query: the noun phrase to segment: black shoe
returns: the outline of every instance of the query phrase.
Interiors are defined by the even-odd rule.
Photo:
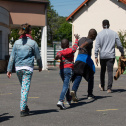
[[[26,106],[25,110],[20,112],[20,116],[22,117],[30,115],[29,114],[29,109],[27,105]]]
[[[88,99],[95,99],[95,97],[92,93],[92,95],[88,95]]]
[[[29,114],[29,112],[23,111],[20,112],[20,117],[28,116]]]

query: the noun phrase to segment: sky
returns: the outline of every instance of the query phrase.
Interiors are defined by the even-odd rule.
[[[52,6],[53,5],[54,6],[53,9],[56,10],[56,11],[59,15],[60,16],[68,17],[79,5],[85,1],[86,0],[50,0]]]

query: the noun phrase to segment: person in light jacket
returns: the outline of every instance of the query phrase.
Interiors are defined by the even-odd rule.
[[[39,72],[43,71],[42,70],[42,61],[40,56],[39,49],[37,44],[33,39],[30,34],[31,34],[31,26],[28,24],[24,24],[20,26],[22,27],[21,28],[19,32],[20,36],[20,38],[16,41],[15,42],[13,48],[9,61],[7,70],[7,74],[8,78],[10,78],[12,74],[12,68],[14,63],[15,65],[16,73],[18,77],[19,81],[21,85],[21,92],[20,109],[21,110],[20,115],[21,117],[29,115],[29,109],[27,105],[28,93],[30,88],[31,80],[33,72],[34,66],[34,58],[36,58],[37,63],[39,67]]]

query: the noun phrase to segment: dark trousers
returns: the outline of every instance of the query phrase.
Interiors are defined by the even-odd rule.
[[[72,89],[73,91],[77,92],[79,86],[82,79],[82,76],[78,75],[76,75],[74,81]],[[88,82],[88,90],[87,93],[88,91],[88,96],[93,94],[94,80],[94,76],[95,75],[91,76]]]
[[[108,78],[108,85],[107,89],[111,89],[112,88],[113,80],[113,67],[115,60],[115,58],[110,58],[112,59],[100,59],[101,70],[100,75],[101,87],[103,87],[104,89],[105,83],[105,76],[106,68],[107,66]]]

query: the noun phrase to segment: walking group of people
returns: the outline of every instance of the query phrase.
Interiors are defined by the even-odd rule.
[[[100,82],[99,87],[101,91],[105,91],[105,76],[106,68],[107,66],[108,76],[108,82],[107,93],[111,93],[112,92],[113,74],[113,67],[115,60],[115,45],[117,45],[117,47],[121,53],[121,56],[124,56],[124,53],[122,45],[118,36],[117,33],[109,29],[110,25],[108,20],[103,20],[102,24],[103,28],[103,30],[97,34],[97,31],[94,29],[90,29],[87,37],[82,37],[78,42],[79,37],[77,33],[75,36],[75,43],[72,48],[69,48],[69,43],[67,39],[63,39],[61,42],[61,46],[63,50],[58,52],[56,58],[55,56],[55,60],[60,59],[60,74],[63,81],[63,86],[59,100],[57,104],[57,106],[61,109],[66,109],[64,102],[65,97],[66,95],[66,100],[68,104],[70,104],[72,99],[74,102],[78,102],[78,100],[76,94],[77,91],[79,86],[83,76],[88,83],[88,93],[87,98],[90,99],[94,99],[95,97],[93,94],[94,80],[95,66],[93,61],[91,58],[91,54],[93,46],[93,42],[96,38],[95,49],[95,61],[97,66],[98,64],[98,53],[100,56],[100,63],[101,67],[100,78]],[[74,64],[74,54],[78,47],[79,45],[79,50],[78,55]],[[72,90],[70,93],[69,85],[70,87],[70,83],[71,79],[73,82]]]
[[[103,29],[97,36],[97,31],[94,29],[90,29],[87,37],[82,37],[78,42],[79,36],[77,33],[75,36],[75,42],[71,49],[70,47],[69,49],[69,42],[66,38],[61,41],[61,46],[63,50],[58,52],[55,58],[55,60],[61,59],[60,60],[60,75],[63,82],[63,86],[57,106],[64,110],[66,108],[64,104],[65,97],[68,104],[70,104],[72,100],[76,102],[78,102],[78,100],[76,94],[77,91],[80,83],[82,79],[83,76],[88,83],[88,99],[96,98],[93,94],[94,80],[95,66],[93,61],[91,58],[91,54],[93,46],[93,42],[96,38],[95,51],[95,61],[98,66],[98,60],[99,48],[100,50],[100,63],[101,67],[100,80],[100,90],[104,91],[105,89],[105,77],[106,67],[107,65],[108,75],[108,82],[107,93],[111,93],[112,89],[113,77],[113,67],[115,59],[115,45],[116,43],[120,51],[122,56],[124,55],[123,48],[117,33],[109,29],[110,24],[108,20],[104,20],[102,23],[103,27]],[[29,109],[27,105],[27,100],[32,76],[34,67],[34,56],[36,59],[37,63],[39,67],[39,72],[43,71],[42,70],[42,62],[37,43],[34,41],[30,34],[31,34],[31,26],[28,24],[23,24],[21,27],[20,32],[19,30],[20,38],[16,41],[15,41],[11,55],[9,61],[7,71],[7,75],[10,79],[12,72],[13,64],[15,64],[15,67],[18,78],[21,86],[20,115],[21,117],[29,115]],[[74,64],[74,54],[78,48],[79,51],[78,55],[75,62]],[[74,82],[73,83],[72,90],[70,93],[69,85],[70,87],[70,81]],[[78,47],[79,45],[79,50]]]

